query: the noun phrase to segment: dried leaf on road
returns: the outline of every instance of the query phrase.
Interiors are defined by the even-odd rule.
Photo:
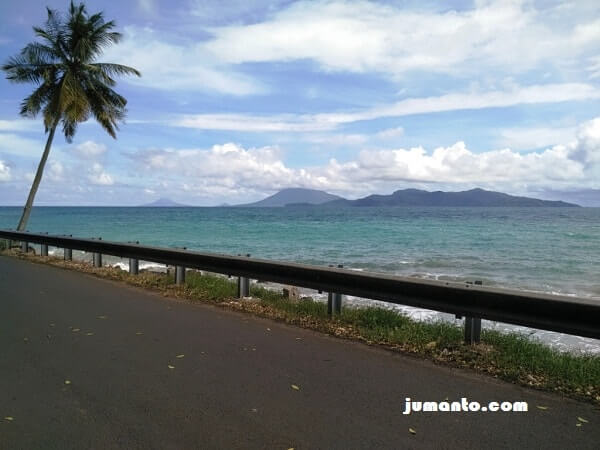
[[[7,416],[3,418],[7,421],[12,421],[15,419],[11,416]]]
[[[541,410],[546,410],[549,408],[546,406],[537,405],[536,407]]]
[[[80,328],[74,328],[73,327],[72,332],[79,332],[80,330]]]
[[[172,365],[168,365],[169,370],[170,369],[174,369],[176,367]]]
[[[136,335],[143,335],[143,332],[139,331],[138,332],[137,330]]]
[[[89,336],[95,335],[94,334],[94,332],[87,332],[86,335]]]
[[[300,390],[300,387],[294,384],[293,385],[292,383],[291,388],[295,390]]]
[[[99,319],[107,319],[107,316],[105,315],[101,315],[96,317]]]
[[[70,385],[71,383],[71,381],[67,379],[67,380],[64,381],[65,386],[66,385]]]
[[[416,430],[412,428],[409,427],[408,431],[412,434],[416,434]]]
[[[588,423],[588,420],[585,419],[581,417],[576,418],[579,419],[577,420],[583,423]]]
[[[184,357],[186,355],[182,354],[180,354],[175,357],[180,359]]]

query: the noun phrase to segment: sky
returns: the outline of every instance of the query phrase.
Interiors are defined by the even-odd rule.
[[[189,205],[207,206],[253,202],[287,187],[315,188],[350,198],[407,188],[460,191],[476,187],[539,198],[571,201],[588,206],[600,206],[600,4],[597,0],[557,1],[422,1],[167,0],[85,1],[90,14],[103,10],[106,20],[114,20],[124,39],[106,50],[97,61],[127,64],[141,71],[142,77],[120,77],[116,90],[128,99],[128,115],[114,140],[93,119],[80,126],[72,144],[57,132],[35,205],[138,205],[164,197]],[[0,205],[24,205],[47,136],[40,119],[21,118],[18,113],[21,100],[34,89],[34,85],[12,84],[0,73]],[[4,63],[35,38],[32,27],[43,25],[48,7],[66,12],[68,0],[0,2],[0,63]]]

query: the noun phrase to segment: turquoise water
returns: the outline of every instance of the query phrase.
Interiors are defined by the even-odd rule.
[[[321,209],[317,208],[205,208],[35,207],[31,216],[28,229],[33,232],[47,232],[51,234],[71,234],[78,237],[101,237],[106,240],[125,241],[138,240],[141,244],[194,249],[228,254],[249,253],[256,257],[321,265],[340,264],[350,268],[404,275],[454,280],[482,280],[485,285],[595,297],[600,299],[600,208],[418,208],[414,207]],[[16,207],[0,207],[0,228],[14,228],[22,210]]]

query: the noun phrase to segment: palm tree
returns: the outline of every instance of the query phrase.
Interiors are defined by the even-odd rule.
[[[117,122],[125,118],[127,100],[112,89],[116,84],[115,75],[141,75],[136,69],[124,65],[95,62],[106,46],[118,43],[122,37],[120,33],[111,31],[115,26],[114,21],[105,22],[102,13],[88,15],[84,4],[75,5],[72,0],[67,15],[63,17],[56,11],[47,8],[47,18],[44,28],[33,27],[35,34],[42,41],[30,43],[1,67],[6,73],[7,79],[16,83],[35,83],[38,87],[21,102],[20,115],[33,118],[42,112],[47,141],[17,229],[21,231],[25,229],[42,176],[57,126],[61,125],[66,141],[71,143],[78,125],[93,116],[110,136],[116,139]]]

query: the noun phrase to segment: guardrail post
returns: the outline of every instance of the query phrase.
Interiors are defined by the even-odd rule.
[[[93,263],[94,267],[102,267],[102,254],[100,253],[94,252],[93,255]],[[102,240],[102,238],[98,238],[98,240]]]
[[[135,275],[139,274],[139,259],[129,258],[129,273],[133,275]]]
[[[329,292],[328,295],[327,312],[330,317],[338,313],[341,309],[341,294],[336,293],[332,292]],[[333,268],[335,265],[330,265],[327,267]]]
[[[333,308],[336,314],[341,314],[342,300],[342,294],[340,293],[335,293],[333,296]],[[341,265],[338,265],[338,268],[343,268],[343,264],[339,264]]]
[[[176,266],[175,269],[175,283],[178,285],[183,285],[185,282],[185,274],[186,270],[185,267],[181,266]]]
[[[129,258],[129,273],[132,275],[138,275],[139,273],[139,260],[135,258]],[[139,244],[139,241],[135,241],[135,244]],[[128,243],[132,243],[134,242],[130,242]]]
[[[481,326],[481,318],[465,317],[465,344],[474,344],[480,342]]]
[[[186,267],[182,266],[176,266],[175,269],[175,282],[177,285],[181,285],[185,284]],[[186,246],[181,249],[186,250]]]
[[[43,244],[40,244],[40,252],[41,256],[43,256],[47,257],[48,255],[48,246],[49,245],[41,243]],[[46,231],[44,234],[48,234]]]
[[[464,337],[465,343],[470,345],[475,344],[480,342],[481,334],[481,318],[477,317],[466,316],[465,318]],[[472,282],[467,282],[467,284],[482,285],[482,281],[478,280]]]
[[[64,260],[67,261],[72,261],[72,249],[64,248]],[[72,235],[69,235],[69,237],[72,237]]]
[[[337,315],[341,313],[342,299],[342,294],[340,293],[328,292],[328,298],[327,311],[329,316]],[[344,268],[342,264],[341,264],[336,267],[340,268]],[[329,265],[329,267],[334,267],[333,265]]]
[[[239,278],[238,276],[238,298],[242,298],[251,296],[250,295],[250,281],[248,277],[244,277],[240,276]],[[251,255],[246,253],[246,257],[250,257]],[[242,256],[239,253],[238,256]]]

